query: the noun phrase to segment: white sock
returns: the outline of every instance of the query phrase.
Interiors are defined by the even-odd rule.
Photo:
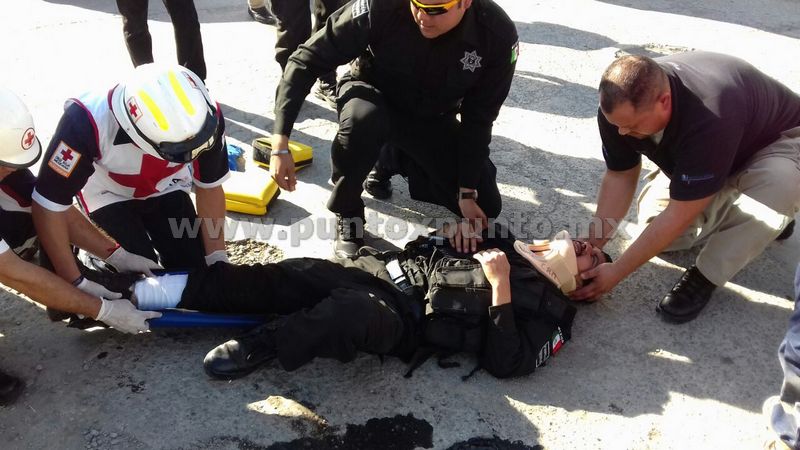
[[[134,292],[137,302],[137,308],[140,310],[159,310],[167,308],[172,308],[178,305],[187,282],[188,278],[188,274],[168,274],[154,277],[149,277],[136,282],[134,286]]]

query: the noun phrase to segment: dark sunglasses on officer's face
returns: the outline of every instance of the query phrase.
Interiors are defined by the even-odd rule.
[[[417,0],[409,0],[417,9],[421,10],[427,14],[431,16],[444,14],[462,0],[452,0],[448,2],[439,4],[434,4],[430,5],[421,3]]]

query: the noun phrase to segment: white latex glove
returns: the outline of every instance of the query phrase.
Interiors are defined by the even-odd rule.
[[[110,291],[103,286],[97,283],[87,279],[81,275],[80,279],[81,281],[77,284],[75,286],[82,291],[86,293],[94,296],[106,298],[111,299],[117,299],[122,298],[122,294]]]
[[[104,260],[110,264],[119,272],[129,272],[142,273],[148,276],[153,276],[151,269],[163,269],[163,267],[156,262],[152,260],[142,256],[128,252],[122,247],[118,247],[112,254]]]
[[[209,267],[218,262],[222,262],[229,263],[229,259],[228,258],[225,250],[216,250],[210,254],[205,256],[205,261],[207,266]]]
[[[135,334],[139,332],[149,330],[148,319],[161,317],[162,313],[153,311],[140,311],[134,307],[130,301],[125,299],[117,300],[107,300],[101,298],[101,308],[95,320],[101,321],[119,331],[127,333]]]

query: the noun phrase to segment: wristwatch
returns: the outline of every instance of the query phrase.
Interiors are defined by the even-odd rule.
[[[477,190],[474,190],[470,191],[459,191],[458,196],[458,201],[467,199],[476,200],[477,200],[478,196],[478,192]]]

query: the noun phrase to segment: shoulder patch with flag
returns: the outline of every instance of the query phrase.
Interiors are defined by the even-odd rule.
[[[71,174],[76,166],[82,155],[70,147],[65,142],[61,141],[48,162],[48,166],[63,177],[68,178]]]
[[[516,41],[514,45],[512,46],[511,53],[510,63],[514,64],[517,60],[519,55],[519,41]]]
[[[369,0],[358,0],[353,3],[351,13],[353,19],[358,17],[369,12]]]

